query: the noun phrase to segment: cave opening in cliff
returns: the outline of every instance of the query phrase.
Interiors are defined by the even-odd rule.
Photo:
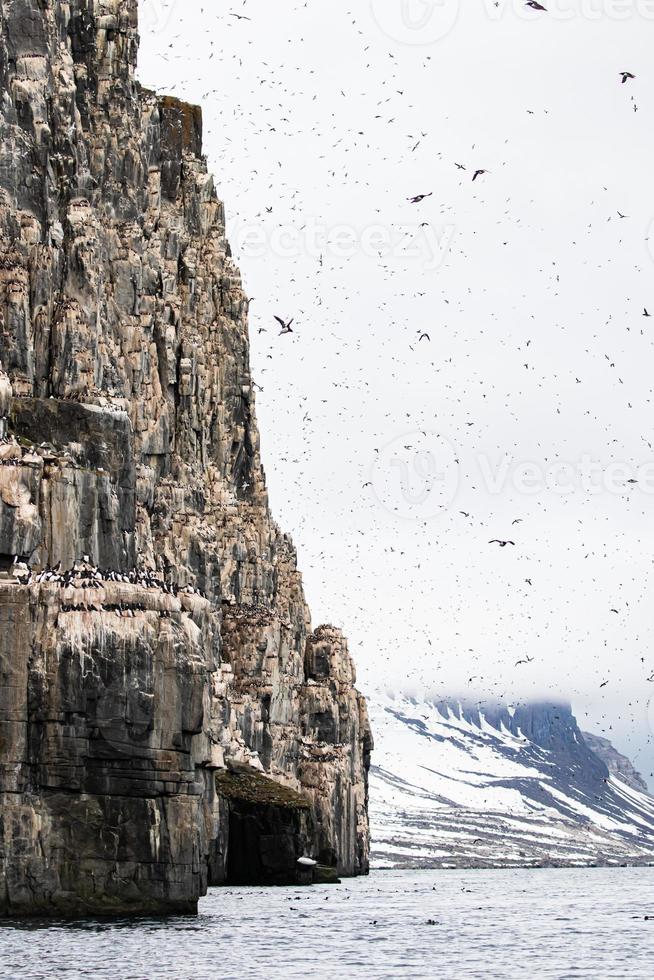
[[[294,884],[297,858],[297,821],[282,808],[256,804],[246,806],[231,804],[230,809],[227,874],[227,884],[234,885]]]
[[[305,856],[310,847],[312,822],[310,805],[303,797],[289,788],[276,783],[253,770],[240,769],[222,773],[217,776],[218,791],[224,800],[229,812],[226,872],[226,884],[231,885],[275,885],[294,884],[297,879],[297,863],[299,858]]]

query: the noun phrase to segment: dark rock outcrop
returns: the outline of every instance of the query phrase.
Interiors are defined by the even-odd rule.
[[[0,769],[0,912],[11,914],[77,914],[192,911],[208,884],[227,880],[235,806],[220,777],[240,766],[259,772],[307,802],[307,818],[269,801],[260,803],[247,832],[255,835],[259,867],[275,868],[275,854],[302,848],[341,874],[365,873],[368,866],[367,777],[371,740],[364,699],[356,692],[353,665],[341,633],[325,626],[313,634],[292,543],[272,522],[261,464],[249,359],[246,298],[225,237],[224,212],[201,154],[201,110],[143,90],[133,76],[138,46],[136,0],[0,0]]]
[[[610,774],[620,777],[623,782],[634,789],[642,793],[649,794],[649,788],[644,778],[635,768],[631,760],[616,750],[610,740],[587,732],[582,732],[584,742],[588,747],[606,766]]]

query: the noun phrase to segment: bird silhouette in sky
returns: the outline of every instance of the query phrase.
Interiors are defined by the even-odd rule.
[[[281,325],[282,329],[281,328],[280,336],[287,334],[293,333],[292,326],[294,318],[291,319],[286,322],[281,318],[275,315],[275,320]]]

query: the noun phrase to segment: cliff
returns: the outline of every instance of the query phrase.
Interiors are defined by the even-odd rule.
[[[0,912],[7,914],[192,912],[208,884],[234,880],[285,881],[303,852],[345,874],[366,873],[368,865],[367,778],[371,741],[365,702],[356,690],[354,670],[343,635],[328,626],[312,631],[292,543],[271,520],[261,461],[249,360],[246,298],[225,237],[224,212],[203,158],[201,110],[141,89],[134,76],[138,44],[136,0],[0,0],[0,484]],[[247,800],[238,789],[245,771],[250,776]]]
[[[631,760],[619,752],[608,739],[586,732],[582,732],[583,740],[591,751],[600,758],[607,767],[610,774],[619,777],[625,784],[641,793],[649,794],[648,786],[641,773],[637,771]]]

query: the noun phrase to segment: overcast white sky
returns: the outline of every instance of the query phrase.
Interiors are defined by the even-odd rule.
[[[275,516],[295,538],[315,623],[331,621],[347,630],[362,687],[507,699],[562,695],[572,701],[582,725],[609,734],[648,776],[654,769],[651,734],[654,723],[654,538],[654,412],[652,404],[654,321],[654,248],[652,174],[654,170],[654,0],[544,0],[548,13],[532,12],[520,0],[439,0],[306,1],[147,0],[142,4],[140,77],[145,84],[203,105],[206,154],[227,208],[229,236],[251,297],[252,357],[264,459]],[[272,315],[295,317],[294,334],[280,338]],[[503,548],[487,543],[495,537],[516,542]],[[432,192],[418,205],[406,198]],[[637,75],[623,86],[619,72]]]

